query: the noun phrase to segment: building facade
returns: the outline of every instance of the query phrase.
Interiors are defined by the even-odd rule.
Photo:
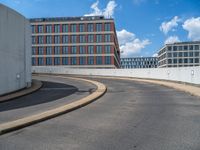
[[[195,66],[199,66],[200,64],[200,41],[195,41],[197,42],[181,42],[170,44],[166,44],[164,47],[159,50],[158,55],[158,67],[182,67]]]
[[[115,27],[114,20],[105,18],[102,16],[91,16],[87,17],[74,17],[52,18],[48,18],[30,19],[32,30],[32,66],[58,66],[63,65],[67,67],[78,68],[120,68],[120,52]]]
[[[30,34],[31,36],[30,24],[28,20],[23,16],[17,12],[1,4],[0,5],[0,95],[9,94],[7,93],[13,92],[20,89],[31,86],[31,41]]]
[[[122,68],[126,69],[125,68],[129,69],[130,67],[130,69],[133,68],[157,68],[158,61],[157,57],[134,57],[132,58],[121,58],[121,68]]]

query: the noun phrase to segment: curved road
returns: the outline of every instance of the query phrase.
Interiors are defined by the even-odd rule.
[[[106,84],[108,89],[107,93],[102,97],[96,101],[82,108],[58,117],[11,133],[0,136],[0,150],[28,150],[42,150],[46,149],[51,150],[135,150],[200,150],[200,99],[185,93],[171,89],[166,87],[139,82],[121,80],[101,79],[95,79]]]

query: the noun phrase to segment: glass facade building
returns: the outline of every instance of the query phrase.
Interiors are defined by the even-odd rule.
[[[72,17],[50,18],[40,18],[30,19],[32,30],[32,66],[53,66],[64,65],[70,67],[76,67],[80,68],[84,67],[93,68],[120,68],[120,52],[115,27],[114,20],[110,18],[108,19],[101,16],[91,16],[87,17]]]
[[[158,60],[158,58],[156,57],[134,57],[132,58],[121,58],[121,68],[125,69],[138,68],[157,68]]]
[[[195,41],[197,42],[179,42],[170,44],[166,44],[164,47],[159,50],[158,55],[158,67],[162,68],[163,67],[182,67],[195,66],[199,66],[200,64],[200,41]]]

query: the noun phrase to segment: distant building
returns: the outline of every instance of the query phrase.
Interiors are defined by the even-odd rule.
[[[170,44],[166,44],[164,47],[159,50],[158,55],[158,67],[180,67],[195,66],[199,66],[200,64],[200,41],[195,41],[197,42],[181,42]]]
[[[157,68],[158,61],[157,57],[135,57],[131,58],[121,58],[121,68]]]
[[[0,5],[0,95],[9,94],[7,93],[13,92],[20,89],[31,86],[31,37],[30,39],[31,34],[30,25],[28,20],[20,14],[17,12],[1,4]]]
[[[63,66],[77,68],[120,68],[120,52],[115,27],[114,20],[110,18],[108,19],[101,16],[91,16],[87,17],[70,17],[48,18],[42,18],[30,19],[32,30],[32,66]]]

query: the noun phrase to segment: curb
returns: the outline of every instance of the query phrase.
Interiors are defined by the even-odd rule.
[[[69,79],[79,80],[91,83],[97,86],[97,90],[91,94],[81,99],[63,106],[46,111],[39,114],[33,115],[26,117],[13,121],[8,122],[6,123],[0,124],[0,135],[16,130],[17,130],[30,125],[43,121],[57,116],[74,110],[84,106],[94,101],[100,97],[105,93],[107,89],[105,85],[99,82],[85,79],[69,77],[57,76],[53,76],[56,77],[57,77]],[[41,76],[47,76],[45,75],[38,75]]]
[[[18,98],[32,93],[38,90],[42,87],[43,83],[40,81],[36,80],[32,80],[32,84],[30,88],[27,88],[11,93],[4,96],[1,96],[0,99],[0,103],[1,103],[12,100],[16,98]]]

